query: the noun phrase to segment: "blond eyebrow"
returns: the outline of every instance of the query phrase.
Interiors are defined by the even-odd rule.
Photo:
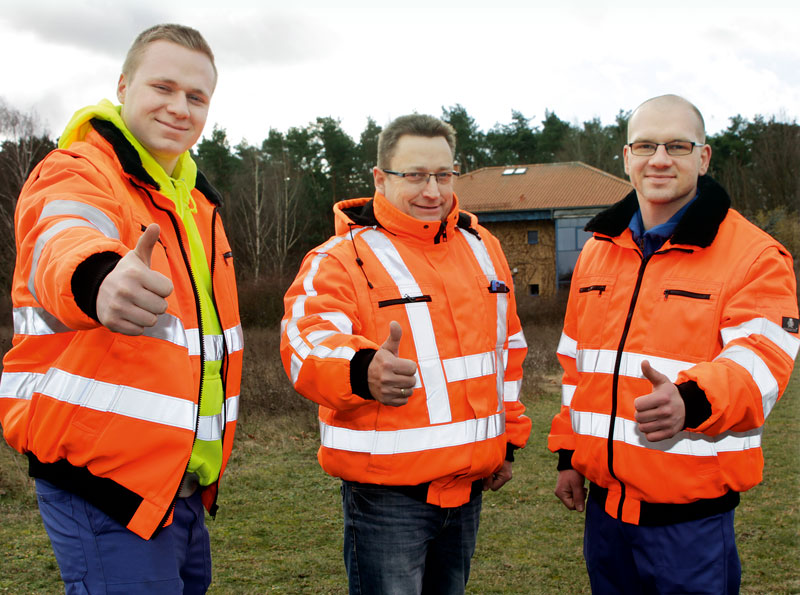
[[[174,86],[180,86],[180,84],[175,80],[168,77],[153,77],[150,81],[151,83],[158,82],[166,83],[170,84]],[[212,95],[210,93],[202,89],[199,88],[189,89],[188,93],[200,94],[206,97],[210,97]]]

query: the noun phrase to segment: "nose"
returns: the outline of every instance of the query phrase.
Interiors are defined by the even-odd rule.
[[[656,151],[651,157],[649,162],[653,165],[668,165],[672,163],[672,158],[667,152],[665,145],[659,145],[656,147]]]
[[[423,189],[423,193],[425,196],[436,197],[440,196],[439,185],[434,175],[429,175],[427,180],[424,185]]]
[[[189,116],[188,101],[184,93],[174,93],[169,102],[167,108],[169,112],[177,117],[185,118]]]

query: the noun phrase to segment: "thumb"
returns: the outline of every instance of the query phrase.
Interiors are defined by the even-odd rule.
[[[650,365],[648,360],[644,360],[641,365],[641,369],[644,376],[655,387],[662,384],[670,382],[667,376],[666,376],[655,369]]]
[[[381,348],[389,351],[398,358],[399,356],[399,347],[402,334],[402,328],[399,323],[395,321],[391,321],[390,326],[389,335],[381,347]]]
[[[134,250],[134,252],[139,259],[149,268],[151,264],[151,256],[154,247],[159,238],[160,232],[160,226],[154,223],[149,225],[140,237]]]

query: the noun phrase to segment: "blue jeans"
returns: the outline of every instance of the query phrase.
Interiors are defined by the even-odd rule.
[[[619,594],[623,595],[684,594],[733,595],[739,592],[741,567],[735,543],[733,510],[697,520],[661,526],[641,526],[625,523],[612,517],[590,496],[587,501],[584,541],[584,554],[592,590],[595,595]]]
[[[198,490],[192,497],[177,500],[172,523],[149,540],[143,539],[127,529],[85,500],[42,479],[35,480],[40,513],[56,557],[67,594],[160,594],[205,593],[211,581],[211,561],[209,535],[204,520],[204,510]]]
[[[431,594],[442,595],[463,594],[469,575],[471,558],[475,549],[482,498],[479,491],[463,506],[452,508],[440,508],[390,488],[360,484],[344,481],[342,487],[344,522],[344,559],[349,581],[350,595],[408,595]]]

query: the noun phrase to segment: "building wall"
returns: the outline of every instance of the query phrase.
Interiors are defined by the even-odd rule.
[[[552,297],[557,291],[555,254],[556,254],[554,221],[550,220],[538,220],[519,222],[490,222],[482,224],[500,240],[512,273],[516,269],[514,277],[515,291],[518,300],[531,299],[531,285],[538,286],[539,295]],[[538,231],[538,244],[528,244],[528,231]]]

